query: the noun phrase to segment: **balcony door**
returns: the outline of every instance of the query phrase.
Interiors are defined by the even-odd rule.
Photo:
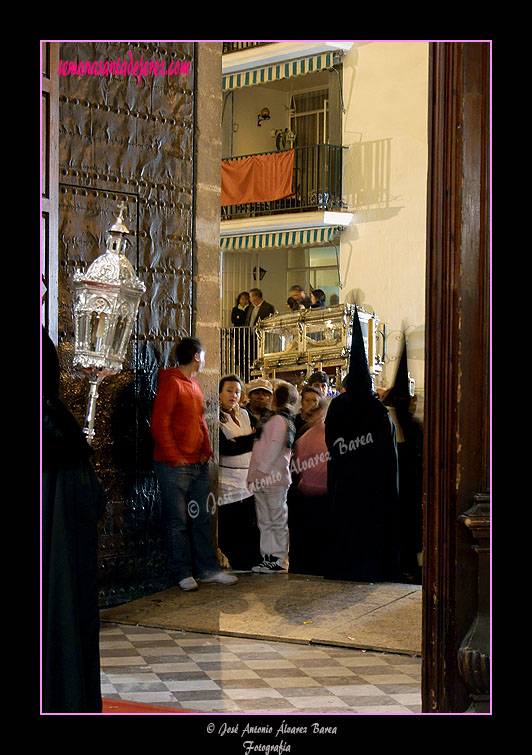
[[[321,88],[301,92],[297,92],[292,95],[290,113],[290,128],[296,135],[297,139],[296,146],[301,147],[328,143],[329,137],[329,95],[328,88]]]

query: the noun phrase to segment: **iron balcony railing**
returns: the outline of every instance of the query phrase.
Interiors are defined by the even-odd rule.
[[[266,45],[272,42],[238,42],[234,41],[232,42],[223,42],[222,54],[234,52],[245,49],[257,47]]]
[[[239,205],[222,206],[222,220],[243,217],[257,216],[288,212],[306,211],[319,209],[332,210],[345,209],[346,205],[342,198],[342,169],[343,151],[347,147],[325,144],[294,148],[294,162],[292,188],[292,196],[274,201]],[[243,159],[251,155],[244,155],[227,159],[234,160]],[[275,152],[265,152],[260,154],[275,154]]]
[[[256,340],[254,329],[246,326],[228,327],[220,329],[221,369],[222,376],[225,375],[235,374],[239,376],[243,383],[248,383],[250,379],[250,370],[253,362],[257,355]]]

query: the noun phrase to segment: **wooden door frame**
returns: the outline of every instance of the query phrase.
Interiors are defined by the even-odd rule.
[[[431,43],[430,56],[429,158],[426,296],[426,396],[425,419],[423,663],[422,694],[424,712],[485,711],[489,701],[489,492],[490,488],[489,271],[490,44],[486,42]]]

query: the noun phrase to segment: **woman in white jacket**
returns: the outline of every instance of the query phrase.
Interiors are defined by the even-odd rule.
[[[260,554],[259,541],[259,532],[256,520],[254,499],[247,486],[247,477],[253,444],[255,437],[254,420],[246,410],[240,408],[239,404],[242,388],[241,380],[235,375],[227,375],[220,380],[219,389],[220,412],[219,417],[219,485],[218,508],[218,546],[227,558],[233,570],[240,571],[248,571],[255,565]]]

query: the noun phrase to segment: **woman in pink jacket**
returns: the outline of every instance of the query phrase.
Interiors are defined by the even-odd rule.
[[[327,399],[321,399],[317,407],[313,408],[301,435],[296,439],[291,467],[293,484],[290,490],[288,501],[290,542],[290,572],[301,574],[323,575],[326,550],[328,546],[326,534],[330,515],[327,488],[327,473],[328,451],[325,439],[325,417],[329,403]]]

